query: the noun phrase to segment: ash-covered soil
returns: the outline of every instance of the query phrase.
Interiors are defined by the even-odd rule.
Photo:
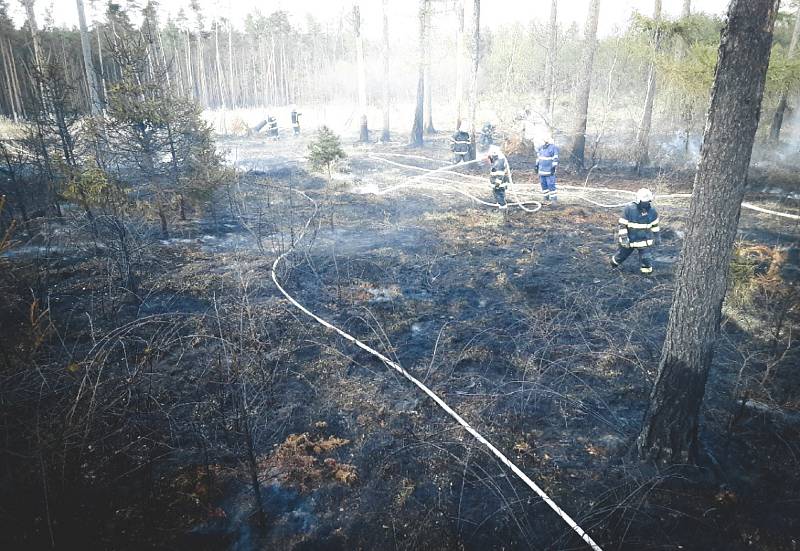
[[[702,439],[708,455],[705,465],[661,469],[638,462],[632,449],[657,367],[686,220],[688,199],[655,200],[664,230],[652,277],[639,275],[635,254],[618,270],[609,269],[620,208],[601,208],[563,192],[560,206],[530,213],[514,207],[504,214],[452,191],[457,188],[491,203],[486,167],[436,174],[441,180],[412,179],[449,160],[443,136],[419,151],[397,144],[348,148],[349,158],[331,182],[306,170],[302,137],[267,143],[261,138],[223,142],[247,169],[224,217],[184,224],[179,238],[153,244],[159,252],[143,266],[142,304],[106,298],[102,308],[95,305],[107,285],[94,277],[97,261],[66,256],[51,267],[55,321],[78,361],[61,376],[69,419],[52,425],[88,443],[78,452],[65,453],[60,500],[47,504],[57,519],[55,533],[66,548],[89,543],[108,549],[583,549],[588,547],[532,492],[405,378],[290,305],[273,284],[270,271],[276,256],[296,246],[276,271],[281,283],[300,304],[393,359],[426,384],[530,476],[605,549],[795,549],[800,538],[798,411],[800,355],[763,309],[762,296],[728,304],[706,395]],[[765,253],[756,260],[753,274],[778,273],[781,285],[797,285],[797,223],[744,210],[740,225],[742,249],[762,247],[783,251],[780,262]],[[49,542],[39,495],[25,494],[19,500],[34,521],[5,508],[3,537],[19,549]],[[685,175],[660,173],[646,179],[595,170],[587,185],[633,190],[646,184],[662,195],[691,189]],[[522,158],[510,158],[519,196],[535,200],[533,176]],[[787,210],[795,207],[765,194],[747,200]],[[589,197],[604,204],[625,202],[618,194],[593,192]],[[560,184],[585,185],[585,178],[563,172]],[[253,481],[257,480],[265,521],[260,524]],[[782,328],[797,324],[797,310],[788,309]],[[34,487],[34,478],[9,484],[21,491]],[[404,183],[414,184],[383,195],[381,190]]]

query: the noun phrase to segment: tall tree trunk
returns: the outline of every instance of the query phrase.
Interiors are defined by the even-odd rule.
[[[715,341],[718,335],[730,263],[759,115],[779,0],[732,0],[722,34],[703,143],[695,181],[683,248],[676,272],[676,285],[657,376],[637,443],[640,456],[653,460],[680,463],[697,460],[699,415]]]
[[[418,79],[415,115],[411,135],[411,144],[417,146],[423,146],[423,132],[424,98],[425,51],[426,13],[429,6],[429,0],[420,0],[419,19],[418,71]]]
[[[465,19],[466,3],[470,0],[464,0],[456,5],[458,29],[456,39],[456,86],[455,95],[456,115],[455,128],[457,129],[461,126],[463,111],[463,99],[464,69],[463,65],[465,38]]]
[[[6,51],[8,59],[8,65],[10,69],[10,73],[12,84],[14,88],[17,103],[17,107],[23,118],[26,118],[25,102],[22,99],[22,93],[17,72],[16,62],[14,61],[13,51],[10,40],[6,39]]]
[[[431,26],[431,14],[429,9],[426,15],[426,27],[425,68],[425,121],[424,130],[426,134],[434,134],[436,131],[433,123],[432,112],[432,90],[431,67],[431,37],[432,33]]]
[[[361,32],[361,26],[360,7],[357,2],[353,7],[354,27],[356,45],[358,93],[360,116],[360,122],[359,141],[365,143],[369,141],[369,134],[367,120],[367,105],[366,84],[365,65],[363,47],[363,40]]]
[[[473,0],[473,29],[472,52],[472,69],[470,93],[470,112],[471,134],[470,160],[476,159],[477,151],[476,128],[477,103],[478,93],[478,74],[480,59],[480,20],[481,0]]]
[[[687,96],[682,99],[682,118],[684,138],[684,155],[688,156],[693,116],[693,107],[692,102]],[[678,46],[677,56],[679,60],[683,59],[689,54],[685,42],[679,41]],[[684,0],[682,8],[681,17],[685,19],[691,15],[691,0]]]
[[[191,39],[191,34],[189,30],[186,31],[185,50],[185,56],[187,80],[187,87],[189,91],[189,98],[197,98],[193,71],[192,66]]]
[[[635,167],[638,174],[649,162],[649,141],[652,119],[653,107],[656,90],[656,73],[655,58],[649,63],[648,74],[648,82],[642,118],[637,132],[636,141],[636,162]],[[656,29],[652,33],[653,46],[652,51],[653,59],[657,55],[659,47],[660,37],[660,30],[657,25],[660,25],[662,4],[661,0],[654,0],[654,4],[653,19],[656,25]]]
[[[83,0],[76,0],[78,12],[81,41],[84,64],[87,86],[89,94],[91,112],[93,116],[99,115],[102,111],[102,105],[99,98],[97,82],[91,52],[91,47],[89,35],[86,23]]]
[[[34,54],[34,61],[36,73],[35,81],[38,94],[38,98],[41,104],[41,109],[46,110],[44,89],[43,82],[44,77],[43,72],[43,66],[42,51],[38,27],[34,11],[34,0],[20,0],[25,7],[30,31],[32,39]]]
[[[381,138],[382,141],[387,142],[390,140],[390,51],[389,30],[387,8],[388,0],[382,0],[383,29],[383,67],[384,71],[383,80],[383,128]]]
[[[228,84],[229,96],[231,104],[231,108],[235,109],[238,104],[238,98],[235,92],[236,87],[234,83],[235,78],[234,73],[233,54],[232,31],[232,24],[229,20],[227,23],[228,37]]]
[[[220,60],[220,56],[218,34],[218,28],[219,24],[217,19],[214,23],[215,58],[216,77],[219,97],[219,103],[223,112],[226,108],[226,104],[224,90],[224,80],[222,72],[222,65]],[[226,133],[227,129],[225,129]]]
[[[770,140],[775,143],[779,142],[781,129],[782,126],[788,99],[788,89],[784,88],[780,97],[779,103],[773,117],[770,128]],[[800,9],[795,16],[795,22],[787,56],[790,59],[794,57],[798,41],[800,37]]]
[[[545,111],[552,127],[553,112],[554,108],[555,76],[555,66],[557,43],[557,35],[558,31],[557,26],[557,0],[551,0],[549,31],[550,31],[545,70]]]
[[[582,170],[584,166],[584,161],[587,123],[594,55],[597,47],[596,37],[599,14],[600,0],[591,0],[585,28],[585,39],[580,66],[577,101],[571,141],[571,151],[572,161],[576,168]]]
[[[10,54],[6,51],[5,42],[0,39],[0,56],[3,61],[3,67],[6,84],[7,93],[9,98],[9,105],[15,122],[18,122],[20,116],[14,88],[13,80],[10,73],[11,69],[11,64],[8,59]]]

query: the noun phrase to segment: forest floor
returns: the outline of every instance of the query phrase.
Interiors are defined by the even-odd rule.
[[[741,213],[739,246],[747,270],[729,301],[706,392],[701,439],[708,454],[705,466],[660,468],[638,462],[632,450],[657,368],[688,211],[688,199],[655,199],[664,230],[652,277],[640,276],[635,255],[616,271],[609,268],[620,208],[602,208],[563,192],[559,206],[529,213],[513,207],[504,215],[451,190],[455,187],[492,203],[485,166],[381,195],[377,193],[447,163],[446,137],[439,136],[420,150],[397,144],[348,147],[348,159],[331,183],[306,171],[304,137],[271,142],[258,137],[221,140],[230,161],[243,171],[227,213],[180,225],[172,240],[152,241],[158,253],[142,266],[144,301],[100,307],[90,302],[103,293],[97,265],[78,251],[60,252],[50,265],[53,322],[83,363],[66,388],[82,388],[82,380],[127,396],[126,421],[106,424],[115,452],[81,452],[80,479],[47,505],[56,522],[52,537],[65,549],[90,542],[107,549],[586,549],[586,545],[531,491],[429,399],[397,373],[295,309],[275,288],[270,273],[275,256],[297,245],[276,272],[282,284],[302,305],[393,359],[426,384],[533,479],[606,550],[735,549],[796,550],[800,539],[800,352],[784,335],[798,324],[796,309],[776,323],[768,301],[788,296],[759,285],[758,275],[777,274],[779,286],[796,289],[800,271],[797,222],[748,211]],[[38,496],[0,504],[4,537],[17,548],[41,546],[50,539]],[[689,191],[688,175],[661,173],[643,179],[612,171],[593,171],[588,185],[631,190],[647,185],[659,195]],[[225,439],[246,424],[266,515],[266,528],[257,527],[247,450]],[[529,199],[535,177],[525,159],[511,157],[516,186]],[[125,374],[118,341],[134,348],[143,373]],[[754,194],[746,200],[771,209],[798,210],[769,194]],[[620,194],[594,192],[588,197],[602,203],[625,203]],[[234,396],[242,412],[227,417],[220,404]],[[27,255],[12,252],[13,271],[23,274]],[[578,186],[587,182],[564,171],[558,182]],[[110,365],[104,375],[94,371],[100,355]],[[86,428],[104,412],[101,406],[85,417]]]

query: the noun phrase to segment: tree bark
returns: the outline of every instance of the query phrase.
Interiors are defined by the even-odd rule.
[[[91,112],[93,116],[99,115],[102,111],[102,106],[99,99],[97,82],[91,52],[91,47],[89,35],[86,23],[83,0],[76,0],[78,12],[81,41],[87,87],[89,94]]]
[[[369,142],[369,134],[367,118],[367,105],[366,84],[365,65],[363,47],[363,40],[361,32],[361,26],[360,7],[357,3],[353,6],[354,28],[356,44],[358,89],[360,120],[359,141],[363,143]]]
[[[684,18],[689,17],[691,14],[691,0],[683,0],[682,12],[681,17]]]
[[[425,125],[424,129],[426,134],[435,134],[436,131],[433,123],[432,112],[432,89],[431,66],[431,28],[430,21],[431,17],[430,10],[426,14],[426,33],[425,72],[425,109],[426,113],[425,118]]]
[[[781,93],[778,105],[774,114],[770,129],[770,140],[775,143],[779,143],[781,129],[788,101],[788,89],[786,87]],[[794,56],[800,34],[800,9],[795,16],[795,22],[787,56],[790,60]]]
[[[655,61],[654,59],[649,63],[648,74],[648,82],[642,118],[637,132],[636,141],[636,160],[635,169],[638,174],[649,162],[649,141],[652,119],[653,107],[656,90],[656,72]],[[660,38],[660,33],[658,26],[661,20],[661,14],[662,4],[661,0],[654,0],[654,6],[653,19],[657,27],[652,34],[653,46],[652,54],[654,58],[658,53]]]
[[[219,98],[219,104],[224,112],[226,109],[226,104],[224,90],[224,80],[222,72],[222,65],[220,55],[219,47],[218,30],[219,24],[218,20],[214,20],[215,62],[216,75]],[[226,133],[227,129],[225,129]]]
[[[555,77],[555,63],[557,44],[557,0],[551,0],[549,28],[550,33],[545,68],[545,110],[552,127],[552,122],[554,107]]]
[[[411,144],[417,146],[423,146],[423,126],[424,104],[424,85],[425,63],[425,47],[426,15],[429,0],[420,0],[419,21],[418,74],[417,96],[415,114],[411,135]]]
[[[234,78],[232,38],[232,24],[229,20],[227,23],[228,37],[228,83],[229,95],[231,103],[231,106],[234,110],[238,104],[238,99],[235,92]]]
[[[477,103],[478,89],[478,72],[480,60],[480,16],[481,0],[474,0],[473,9],[473,28],[472,61],[472,74],[470,94],[470,112],[471,134],[470,160],[475,160],[477,153],[476,124]]]
[[[43,83],[43,63],[42,58],[41,45],[37,23],[34,11],[34,0],[20,0],[26,10],[28,22],[33,44],[34,56],[34,60],[36,72],[35,80],[37,84],[37,89],[42,109],[47,111]]]
[[[577,102],[571,141],[571,153],[572,161],[577,169],[583,170],[584,162],[588,108],[590,96],[593,64],[594,57],[597,46],[596,38],[599,15],[600,0],[591,0],[585,28],[585,41],[580,66],[581,67],[578,88]]]
[[[465,15],[466,7],[465,5],[468,0],[464,0],[463,3],[459,3],[456,7],[458,29],[456,39],[456,88],[455,92],[456,120],[455,129],[457,130],[460,126],[462,121],[463,107],[463,76],[464,70],[463,65],[465,37]]]
[[[699,415],[715,341],[718,334],[730,263],[759,115],[779,0],[732,0],[722,34],[703,143],[688,218],[692,222],[687,229],[683,248],[676,272],[676,285],[656,380],[637,442],[640,457],[661,462],[685,462],[698,460]]]
[[[387,10],[387,6],[388,0],[382,0],[383,30],[383,44],[384,48],[383,55],[383,67],[384,71],[383,86],[383,128],[381,138],[382,141],[387,142],[390,140],[390,51],[389,30]]]

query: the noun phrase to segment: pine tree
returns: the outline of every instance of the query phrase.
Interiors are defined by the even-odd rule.
[[[314,168],[319,169],[326,168],[330,180],[332,176],[331,171],[331,165],[338,159],[344,159],[346,156],[341,146],[340,138],[326,126],[322,126],[317,132],[316,138],[308,145],[309,153],[309,160]]]

